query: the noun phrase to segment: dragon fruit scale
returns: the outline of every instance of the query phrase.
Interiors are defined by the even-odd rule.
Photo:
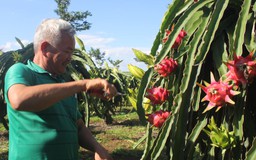
[[[205,84],[205,86],[198,84],[206,94],[206,96],[202,99],[202,103],[204,101],[209,101],[209,103],[205,110],[202,112],[204,113],[209,110],[210,110],[215,107],[217,107],[216,113],[223,105],[224,105],[228,103],[231,104],[235,104],[235,103],[231,98],[241,92],[232,90],[233,86],[228,84],[228,82],[224,81],[216,81],[214,78],[213,74],[211,72],[211,83],[204,82]]]

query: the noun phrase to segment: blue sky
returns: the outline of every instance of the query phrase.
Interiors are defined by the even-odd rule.
[[[94,49],[99,48],[101,51],[106,53],[106,57],[109,57],[114,60],[123,60],[120,69],[123,70],[127,70],[127,64],[133,64],[143,68],[144,67],[143,63],[138,63],[134,61],[134,55],[132,51],[132,47],[138,49],[148,54],[158,31],[163,17],[168,8],[168,4],[170,4],[172,0],[140,0],[136,1],[132,0],[129,1],[125,0],[71,0],[70,11],[87,11],[91,12],[92,16],[88,17],[87,21],[92,24],[90,29],[85,31],[79,32],[77,34],[83,41],[87,48],[93,47]],[[0,11],[1,22],[0,37],[0,49],[6,51],[20,48],[15,39],[17,36],[25,45],[32,42],[34,32],[39,23],[45,18],[58,17],[54,11],[57,7],[56,1],[52,0],[7,0],[1,2]]]

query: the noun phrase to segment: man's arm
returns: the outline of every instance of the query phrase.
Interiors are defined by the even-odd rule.
[[[85,126],[83,121],[81,120],[83,119],[79,119],[77,122],[78,130],[78,135],[79,145],[82,147],[95,153],[95,160],[113,160],[104,147],[99,144],[93,136],[90,130]]]
[[[36,111],[41,111],[49,107],[60,100],[75,94],[76,93],[83,91],[98,90],[104,90],[107,94],[109,97],[106,98],[112,98],[116,93],[117,92],[114,86],[108,83],[106,80],[102,79],[89,79],[85,80],[82,80],[70,82],[63,83],[49,84],[45,84],[33,86],[28,86],[21,84],[16,84],[10,87],[8,91],[8,98],[12,107],[17,110],[29,111],[38,112]]]

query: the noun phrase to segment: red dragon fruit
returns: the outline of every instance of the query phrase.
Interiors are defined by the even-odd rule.
[[[166,58],[159,63],[160,64],[155,65],[154,69],[163,77],[167,77],[168,76],[176,69],[178,65],[177,61],[174,60],[174,59],[166,57]]]
[[[220,81],[216,82],[214,78],[212,72],[211,75],[211,83],[204,82],[205,84],[205,86],[198,84],[203,90],[206,94],[206,96],[202,99],[202,103],[204,101],[209,101],[209,103],[203,113],[204,113],[209,110],[210,110],[215,107],[217,107],[216,113],[223,105],[224,105],[228,103],[231,104],[235,104],[235,103],[231,98],[235,95],[239,94],[240,92],[232,90],[232,85],[229,85],[228,82]]]
[[[160,105],[165,102],[168,99],[169,95],[169,91],[167,89],[160,87],[154,87],[152,88],[147,90],[146,96],[149,100],[150,98],[151,103],[154,105],[158,105],[158,104]]]
[[[183,39],[187,34],[185,31],[185,30],[182,29],[176,39],[172,47],[173,49],[177,49],[181,43]],[[165,31],[165,35],[162,41],[164,42],[162,43],[166,43],[166,42],[168,39],[170,34],[173,29],[173,28],[172,26],[172,30],[167,30]]]
[[[232,61],[227,62],[226,64],[229,70],[227,74],[227,79],[233,81],[237,85],[242,84],[244,87],[247,83],[251,83],[253,79],[256,75],[256,61],[254,60],[253,59],[253,52],[251,52],[247,57],[237,56],[238,55],[234,54],[234,60]]]
[[[163,43],[166,43],[168,39],[171,32],[171,30],[165,30],[165,34],[163,40],[162,39]]]
[[[161,127],[165,121],[169,116],[171,113],[167,111],[165,111],[159,110],[161,111],[157,111],[152,114],[148,114],[147,117],[148,115],[148,119],[149,123],[158,128],[162,128]]]

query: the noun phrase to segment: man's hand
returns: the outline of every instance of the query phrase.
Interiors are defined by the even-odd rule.
[[[86,90],[91,96],[95,96],[100,98],[103,99],[107,100],[111,99],[115,96],[117,95],[117,91],[114,85],[109,83],[109,82],[103,79],[97,78],[98,79],[94,79],[86,80]]]
[[[113,159],[109,154],[103,147],[99,147],[99,149],[98,147],[95,153],[95,160],[113,160]]]

